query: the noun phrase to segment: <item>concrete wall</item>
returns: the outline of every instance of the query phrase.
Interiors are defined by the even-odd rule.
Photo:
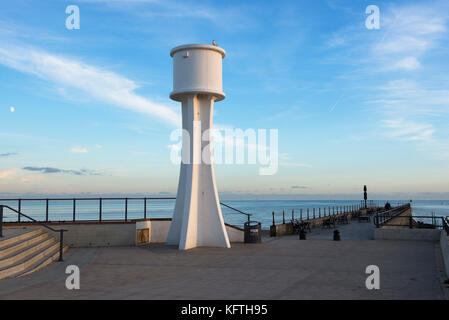
[[[440,235],[441,231],[436,229],[415,229],[396,227],[398,228],[376,228],[374,232],[374,240],[399,240],[422,241],[440,241]]]
[[[64,233],[64,245],[67,245],[71,247],[92,247],[115,246],[134,246],[136,242],[136,226],[135,222],[110,222],[94,223],[88,222],[84,223],[78,222],[80,223],[49,223],[45,224],[55,229],[64,229],[69,231]],[[19,228],[32,230],[40,228],[48,233],[57,239],[59,239],[59,234],[51,231],[39,225],[33,224],[22,224],[9,227],[7,228]]]
[[[64,233],[64,244],[73,247],[92,247],[115,246],[132,246],[136,245],[137,239],[137,229],[149,229],[149,243],[165,243],[169,230],[171,219],[152,219],[123,222],[82,222],[72,223],[68,222],[58,223],[47,223],[47,225],[55,229],[64,229],[69,231]],[[9,224],[4,228],[16,228],[33,230],[39,228],[44,230],[57,239],[59,239],[59,234],[51,231],[37,224],[31,223],[16,223]],[[244,242],[244,233],[242,229],[226,224],[226,229],[230,242]]]
[[[440,245],[442,253],[443,260],[446,274],[446,275],[449,279],[449,238],[446,233],[445,231],[441,231],[440,240]]]
[[[140,220],[136,222],[136,229],[141,229],[150,228],[150,243],[165,243],[168,233],[171,221],[171,219],[149,219],[145,220]],[[227,233],[229,238],[229,242],[244,242],[244,233],[242,229],[226,224],[225,223]]]

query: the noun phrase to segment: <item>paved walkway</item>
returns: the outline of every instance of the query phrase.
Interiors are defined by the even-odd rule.
[[[299,241],[297,235],[274,238],[264,238],[263,244],[233,244],[232,249],[198,248],[188,251],[178,251],[175,247],[156,244],[145,247],[121,247],[78,249],[70,249],[64,263],[56,263],[24,278],[0,280],[0,299],[292,299],[444,299],[440,283],[435,244],[431,242],[387,241],[367,240],[372,237],[372,224],[353,222],[349,225],[338,226],[343,240],[339,242],[329,240],[334,230],[314,229],[306,241]],[[79,265],[81,272],[81,289],[69,291],[65,287],[65,267],[70,264]],[[365,267],[373,264],[379,266],[381,290],[367,290],[365,286]]]

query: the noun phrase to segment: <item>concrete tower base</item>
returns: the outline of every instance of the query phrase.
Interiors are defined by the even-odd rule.
[[[213,107],[216,96],[208,94],[192,94],[182,97],[182,127],[190,136],[183,136],[182,159],[176,202],[173,219],[171,224],[166,243],[172,245],[178,245],[181,251],[200,246],[231,248],[224,223],[215,180],[214,170],[212,162],[212,131]]]

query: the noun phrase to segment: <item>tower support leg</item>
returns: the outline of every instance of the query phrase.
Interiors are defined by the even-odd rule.
[[[181,251],[201,246],[219,247],[230,248],[229,240],[223,218],[217,190],[212,159],[212,125],[214,97],[210,95],[203,95],[199,94],[187,96],[182,102],[182,124],[184,131],[187,135],[183,135],[182,158],[178,188],[174,213],[166,243],[172,245],[177,245]]]

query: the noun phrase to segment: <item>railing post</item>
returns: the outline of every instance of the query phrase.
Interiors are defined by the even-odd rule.
[[[273,210],[272,215],[272,222],[273,224],[271,225],[275,226],[275,214]]]
[[[60,231],[60,244],[59,253],[59,257],[58,261],[62,262],[63,260],[63,234],[64,230],[60,230],[59,233]]]
[[[332,214],[334,217],[335,213],[335,206],[333,206],[332,209]]]
[[[313,208],[313,219],[315,219],[315,208]]]
[[[282,213],[283,215],[283,224],[285,224],[285,214],[284,209]]]
[[[3,209],[4,209],[3,205],[0,205],[0,237],[3,237]]]
[[[49,200],[47,197],[46,202],[46,222],[48,222],[48,217],[49,211],[48,213],[49,209]]]
[[[294,221],[294,209],[292,209],[292,221]]]
[[[413,224],[412,221],[413,223],[412,217],[413,216],[409,216],[409,228],[412,229],[413,228]]]
[[[147,219],[147,198],[144,198],[144,219]]]
[[[302,222],[302,218],[303,214],[302,215],[303,209],[300,209],[300,219]]]
[[[319,210],[319,218],[321,218],[321,208],[317,209]]]
[[[21,212],[21,199],[18,199],[18,211]],[[18,213],[18,222],[22,221],[21,220],[20,213]]]
[[[307,208],[307,220],[309,220],[309,208]]]
[[[73,222],[77,221],[76,220],[76,200],[74,197],[73,202]]]
[[[125,221],[129,220],[127,219],[128,217],[128,198],[125,198]]]
[[[99,220],[101,223],[102,219],[102,198],[100,198],[99,201]]]

